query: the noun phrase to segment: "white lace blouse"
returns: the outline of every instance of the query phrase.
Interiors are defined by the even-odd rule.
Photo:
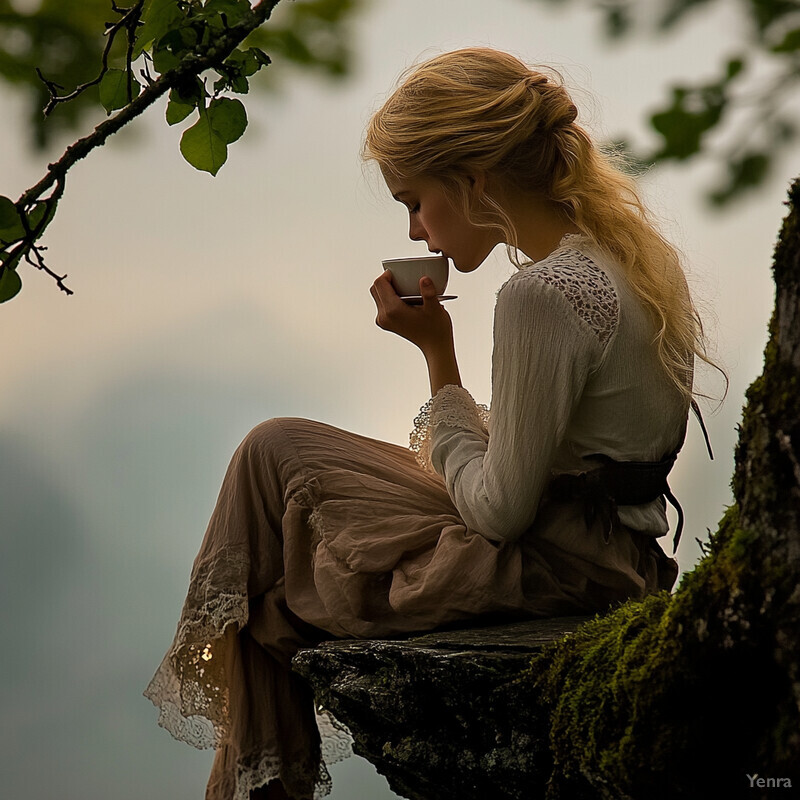
[[[652,349],[653,324],[624,279],[620,267],[584,235],[568,234],[547,258],[524,266],[500,288],[495,306],[491,412],[476,403],[466,389],[448,384],[424,405],[411,435],[411,447],[421,465],[440,474],[458,511],[469,527],[494,541],[515,540],[533,524],[544,488],[553,474],[584,471],[600,464],[585,457],[599,452],[621,461],[656,461],[680,446],[685,434],[689,403],[670,383]],[[619,507],[619,519],[630,527],[659,537],[669,530],[663,504],[657,500],[644,505]]]

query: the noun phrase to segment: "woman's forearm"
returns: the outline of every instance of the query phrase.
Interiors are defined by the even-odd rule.
[[[461,386],[461,380],[453,343],[449,341],[447,345],[425,353],[428,369],[432,397],[436,394],[440,388],[449,384]]]

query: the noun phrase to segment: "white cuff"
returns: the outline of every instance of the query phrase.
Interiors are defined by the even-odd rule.
[[[436,425],[443,424],[449,427],[462,428],[487,436],[488,432],[490,412],[487,406],[477,404],[467,390],[459,386],[448,384],[439,389],[436,394],[423,405],[414,421],[414,428],[409,437],[409,447],[415,454],[418,464],[427,471],[435,471],[431,464],[431,454],[433,430]]]

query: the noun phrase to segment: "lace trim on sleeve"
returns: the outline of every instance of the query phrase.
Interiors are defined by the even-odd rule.
[[[441,423],[451,427],[465,428],[488,436],[490,413],[489,408],[482,404],[477,404],[467,390],[455,385],[447,385],[442,388],[422,406],[418,415],[414,420],[414,427],[409,438],[409,449],[414,452],[418,463],[423,469],[434,472],[431,462],[432,431],[434,426]]]

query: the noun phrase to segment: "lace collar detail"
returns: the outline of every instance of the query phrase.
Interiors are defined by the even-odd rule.
[[[591,243],[591,238],[587,235],[583,233],[574,233],[570,232],[563,235],[554,249],[551,253],[537,260],[531,259],[530,258],[522,262],[520,266],[526,268],[536,265],[551,258],[556,253],[565,248],[573,248],[580,251],[580,244]]]
[[[575,312],[593,331],[603,347],[607,344],[616,328],[619,320],[619,300],[613,284],[608,275],[581,246],[592,241],[584,233],[568,233],[562,237],[557,248],[542,260],[525,264],[526,280],[537,280],[558,289],[571,304]]]
[[[570,232],[563,235],[558,244],[556,249],[560,249],[566,247],[575,246],[579,244],[591,241],[587,235],[581,232],[575,233]]]

